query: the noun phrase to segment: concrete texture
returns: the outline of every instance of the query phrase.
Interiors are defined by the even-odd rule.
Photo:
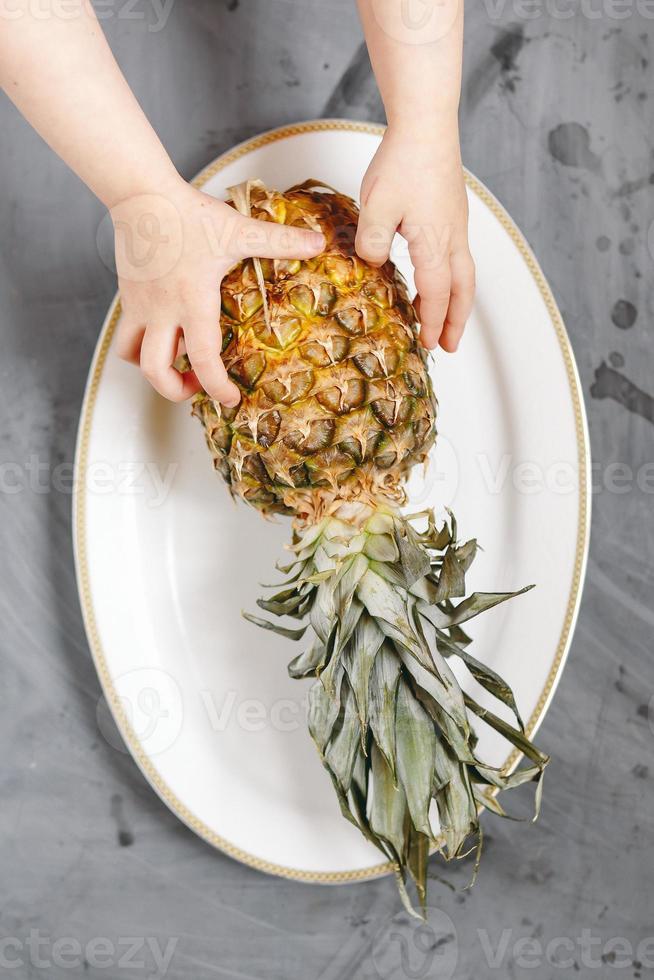
[[[539,739],[553,757],[540,821],[534,826],[488,820],[485,863],[474,891],[454,891],[432,882],[430,926],[417,930],[400,914],[393,880],[329,889],[268,878],[212,851],[175,819],[147,786],[129,757],[101,736],[108,728],[78,609],[70,540],[70,494],[39,491],[39,477],[23,478],[23,490],[1,492],[0,767],[0,934],[1,973],[17,977],[63,977],[278,978],[286,980],[530,977],[648,976],[654,967],[651,854],[654,837],[652,660],[654,523],[652,321],[653,174],[651,59],[654,27],[648,5],[592,0],[537,4],[488,0],[468,7],[462,125],[464,161],[500,197],[533,245],[560,303],[577,357],[588,407],[595,462],[594,527],[585,597],[568,667]],[[378,120],[381,112],[351,0],[187,0],[174,4],[164,24],[155,3],[118,1],[105,12],[104,26],[124,71],[179,167],[188,176],[233,143],[265,128],[326,113]],[[17,463],[22,474],[72,461],[77,420],[91,353],[115,285],[95,246],[101,208],[4,100],[0,104],[1,462]],[[457,887],[467,882],[468,865],[452,872]]]

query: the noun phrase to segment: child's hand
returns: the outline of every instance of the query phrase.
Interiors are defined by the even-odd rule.
[[[182,401],[203,387],[212,397],[230,407],[240,400],[239,389],[229,378],[221,359],[220,282],[230,268],[244,257],[309,258],[324,249],[324,237],[308,230],[243,217],[228,205],[189,186],[181,178],[160,192],[131,198],[110,209],[116,233],[116,257],[123,314],[117,340],[118,356],[139,366],[154,388],[172,401]],[[173,365],[183,340],[193,370],[183,375]]]
[[[389,127],[364,179],[361,190],[361,212],[356,243],[357,252],[364,260],[380,265],[387,259],[394,234],[398,230],[407,240],[411,259],[415,268],[415,282],[418,295],[416,305],[421,322],[421,339],[424,346],[431,349],[438,345],[451,353],[456,350],[472,307],[475,284],[475,268],[469,249],[467,233],[468,208],[455,120],[446,126],[427,127],[425,136],[408,130]]]

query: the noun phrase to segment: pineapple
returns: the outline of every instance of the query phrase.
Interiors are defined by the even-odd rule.
[[[284,514],[293,517],[292,559],[280,571],[290,577],[275,594],[258,602],[263,611],[301,621],[297,630],[246,614],[253,623],[297,641],[310,629],[313,642],[288,665],[292,678],[315,678],[309,694],[309,728],[345,816],[394,864],[403,901],[412,910],[407,884],[412,879],[424,909],[429,852],[436,848],[448,859],[465,854],[470,838],[481,848],[480,810],[504,814],[495,792],[534,780],[538,805],[547,757],[529,742],[509,685],[492,670],[471,656],[463,623],[515,594],[476,593],[465,599],[464,576],[476,554],[475,540],[459,543],[453,516],[439,528],[430,512],[406,519],[404,481],[411,467],[424,461],[435,438],[436,406],[414,310],[403,281],[391,261],[374,269],[355,255],[354,244],[358,213],[353,200],[312,180],[279,194],[254,181],[231,190],[234,206],[255,218],[322,230],[327,242],[323,255],[307,261],[245,260],[232,269],[222,283],[223,360],[243,397],[237,408],[223,408],[203,392],[196,396],[193,413],[201,420],[214,463],[233,493],[266,514]],[[484,763],[477,755],[472,715],[491,726],[528,758],[528,764],[511,775]],[[483,689],[507,708],[499,717],[462,690],[449,664],[458,659]]]

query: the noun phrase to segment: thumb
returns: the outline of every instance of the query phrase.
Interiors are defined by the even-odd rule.
[[[304,259],[316,256],[322,252],[326,245],[325,237],[320,233],[288,225],[240,216],[237,224],[233,252],[238,258],[256,257],[275,259]]]
[[[401,214],[396,211],[390,201],[377,200],[373,202],[369,201],[362,205],[360,213],[355,244],[356,251],[360,258],[374,266],[381,266],[388,260],[393,239],[401,220]]]

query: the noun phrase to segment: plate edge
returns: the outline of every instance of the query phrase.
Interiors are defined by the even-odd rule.
[[[80,475],[85,471],[95,398],[101,374],[121,310],[119,296],[117,292],[101,329],[91,365],[81,410],[76,442],[72,506],[73,550],[80,605],[91,652],[103,691],[122,735],[142,773],[167,807],[186,825],[209,844],[242,863],[267,873],[308,883],[339,884],[370,880],[392,872],[395,866],[389,862],[358,870],[311,872],[275,864],[243,850],[217,834],[191,813],[169,788],[143,751],[121,705],[108,673],[94,615],[85,546],[85,502]],[[588,426],[580,379],[570,340],[551,289],[525,237],[499,201],[481,181],[466,170],[466,185],[486,204],[517,247],[538,287],[549,314],[562,352],[575,418],[579,474],[579,513],[573,577],[562,630],[545,686],[527,725],[527,733],[532,736],[540,727],[559,682],[569,650],[578,614],[588,555],[591,509],[589,492],[591,464]],[[384,125],[341,119],[323,119],[303,122],[271,129],[244,141],[222,154],[200,171],[190,183],[199,188],[226,166],[253,150],[281,139],[310,132],[353,132],[381,136],[385,130]],[[522,755],[514,751],[505,762],[506,769],[515,769]]]

